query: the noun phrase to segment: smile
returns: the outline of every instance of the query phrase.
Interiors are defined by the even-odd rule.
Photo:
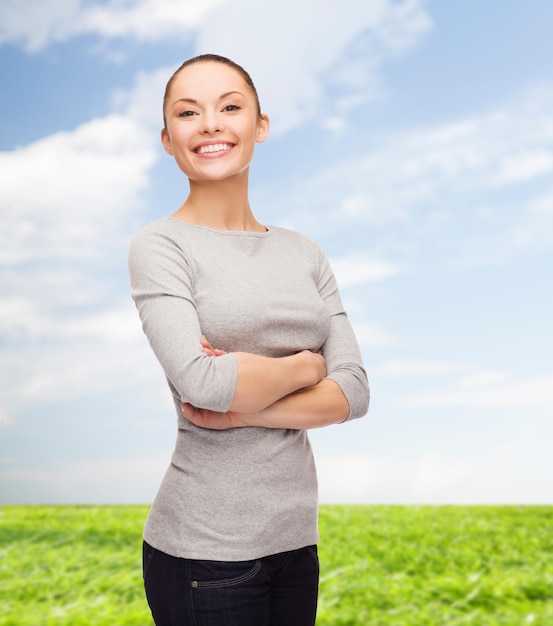
[[[221,143],[217,144],[213,144],[201,146],[195,150],[196,153],[201,154],[205,154],[218,152],[222,152],[230,150],[233,146],[232,144]]]

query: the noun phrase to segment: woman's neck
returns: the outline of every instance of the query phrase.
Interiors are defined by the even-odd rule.
[[[250,207],[247,190],[247,181],[226,179],[221,181],[190,181],[190,192],[186,201],[172,216],[190,223],[223,230],[266,231],[266,228],[255,219]]]

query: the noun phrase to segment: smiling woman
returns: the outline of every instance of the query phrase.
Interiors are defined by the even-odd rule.
[[[148,602],[157,625],[242,626],[314,625],[318,588],[317,476],[307,430],[365,415],[370,394],[358,346],[344,309],[329,263],[317,244],[299,233],[259,223],[254,216],[248,200],[249,167],[256,143],[264,142],[269,132],[269,117],[261,113],[256,90],[247,72],[224,57],[205,55],[187,61],[171,78],[165,93],[162,144],[188,179],[190,190],[185,202],[170,216],[154,222],[133,239],[129,257],[132,291],[147,338],[167,377],[178,415],[178,434],[174,453],[144,530],[144,579]]]
[[[269,118],[261,113],[258,97],[250,77],[244,70],[237,70],[235,65],[215,61],[209,55],[201,63],[186,62],[172,77],[166,90],[164,101],[164,125],[161,138],[165,150],[174,157],[178,165],[189,180],[223,179],[234,173],[243,173],[243,184],[247,184],[247,169],[253,156],[255,142],[263,142],[269,133]],[[191,207],[190,203],[180,211],[179,216],[190,215]],[[206,65],[209,61],[209,79],[206,81]]]

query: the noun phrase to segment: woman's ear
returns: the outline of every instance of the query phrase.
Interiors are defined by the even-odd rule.
[[[165,127],[161,131],[161,142],[165,150],[169,155],[173,156],[173,152],[172,145],[169,135]]]
[[[256,142],[260,143],[264,141],[267,137],[269,133],[270,126],[270,122],[268,114],[261,114],[258,120],[257,125],[256,138]]]

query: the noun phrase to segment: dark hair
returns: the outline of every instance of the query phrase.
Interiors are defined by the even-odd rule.
[[[252,92],[256,100],[258,116],[261,116],[261,109],[258,94],[252,79],[247,71],[243,67],[226,57],[215,54],[203,54],[191,58],[185,61],[173,74],[167,83],[165,90],[163,102],[163,116],[164,126],[166,129],[166,122],[165,109],[173,82],[181,70],[190,65],[203,62],[215,62],[224,64],[234,69],[241,75]]]

